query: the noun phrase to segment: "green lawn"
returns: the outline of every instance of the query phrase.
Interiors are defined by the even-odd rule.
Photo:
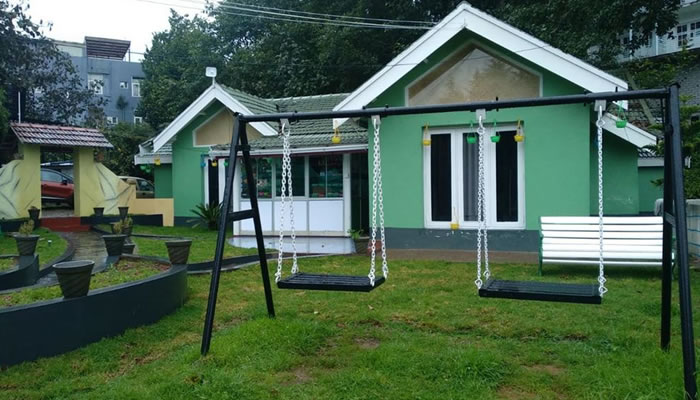
[[[136,329],[67,354],[13,367],[0,373],[0,392],[3,399],[94,398],[145,399],[585,399],[680,399],[683,385],[678,316],[678,305],[674,305],[672,351],[664,354],[659,348],[660,283],[657,270],[608,269],[609,291],[602,306],[527,302],[478,298],[474,284],[475,264],[432,261],[391,261],[390,281],[369,294],[273,290],[277,314],[275,320],[267,317],[258,267],[222,274],[212,349],[207,358],[198,355],[210,276],[189,276],[189,300],[179,311],[155,324]],[[369,259],[358,256],[300,259],[301,270],[366,274]],[[596,268],[548,268],[544,279],[595,283]],[[536,279],[536,266],[494,265],[495,276],[514,279]],[[695,306],[700,295],[700,273],[692,271]]]
[[[54,259],[62,254],[66,250],[67,242],[60,235],[45,228],[39,228],[34,231],[34,233],[40,235],[40,239],[37,245],[36,251],[39,256],[40,263],[44,264]],[[15,239],[4,234],[0,234],[0,254],[17,254],[17,249]],[[0,260],[0,264],[4,261]]]
[[[111,268],[95,275],[91,278],[90,287],[91,290],[97,289],[146,278],[161,272],[169,268],[169,264],[162,264],[151,261],[142,260],[122,259]],[[3,295],[0,295],[0,307],[4,307],[31,303],[39,301],[62,297],[61,291],[58,285],[48,287],[32,289],[28,289]]]
[[[193,263],[213,260],[216,246],[217,231],[212,231],[200,227],[196,228],[184,227],[165,227],[141,226],[135,225],[133,233],[160,235],[176,236],[193,239],[193,243],[190,252],[189,262]],[[157,256],[167,258],[167,249],[164,243],[164,239],[157,239],[137,237],[132,237],[132,241],[137,244],[139,254]],[[224,257],[231,257],[244,255],[257,254],[257,249],[244,249],[226,245],[224,253]]]

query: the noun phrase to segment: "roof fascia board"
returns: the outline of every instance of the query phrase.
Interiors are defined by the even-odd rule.
[[[605,113],[603,117],[604,124],[603,128],[607,131],[619,137],[640,148],[646,146],[656,144],[656,136],[628,122],[625,128],[617,128],[616,125],[617,117],[609,113]]]
[[[314,154],[331,153],[346,152],[368,150],[368,144],[354,144],[352,145],[320,146],[312,147],[302,147],[290,149],[290,154]],[[282,155],[282,148],[275,148],[273,149],[251,149],[250,154],[255,156],[274,155]],[[212,149],[209,153],[210,156],[228,156],[230,150],[220,150]]]

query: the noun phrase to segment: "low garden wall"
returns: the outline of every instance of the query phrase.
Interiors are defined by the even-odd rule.
[[[121,334],[127,329],[156,322],[162,317],[171,313],[185,303],[187,291],[187,265],[176,265],[167,271],[142,280],[90,291],[87,296],[67,300],[56,299],[0,309],[0,366],[8,366],[43,357],[53,356],[79,348],[103,338]]]
[[[20,256],[18,262],[20,267],[4,272],[0,272],[0,290],[12,289],[15,288],[32,285],[36,282],[39,277],[39,257],[36,255],[24,256]],[[1,330],[5,328],[0,322],[0,327],[4,327]]]

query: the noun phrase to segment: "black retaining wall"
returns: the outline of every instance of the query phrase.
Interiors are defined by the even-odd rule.
[[[187,265],[177,265],[167,271],[143,280],[91,291],[87,296],[68,300],[56,299],[30,304],[4,308],[0,308],[0,366],[8,366],[45,357],[61,354],[81,347],[104,338],[121,334],[127,329],[156,322],[164,316],[171,313],[185,303],[187,291]]]
[[[0,272],[0,290],[11,289],[35,284],[39,277],[39,258],[37,254],[29,256],[19,256],[19,268],[4,272]],[[1,331],[3,326],[0,322],[0,329]]]

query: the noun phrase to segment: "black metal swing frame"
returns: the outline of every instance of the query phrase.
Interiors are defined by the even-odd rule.
[[[222,207],[201,349],[203,355],[209,352],[227,227],[233,222],[248,219],[253,219],[266,303],[269,317],[275,317],[274,306],[258,204],[256,186],[250,163],[251,157],[245,125],[254,122],[275,122],[285,118],[291,121],[336,118],[358,118],[375,116],[386,117],[397,115],[474,111],[572,104],[593,104],[596,100],[619,101],[638,99],[661,99],[665,105],[664,139],[666,144],[664,159],[663,248],[662,267],[661,314],[661,348],[667,352],[670,348],[671,326],[671,303],[673,268],[672,249],[674,232],[676,237],[676,265],[678,269],[678,277],[685,392],[687,399],[697,400],[696,368],[689,267],[686,215],[682,165],[679,90],[677,84],[668,88],[630,91],[596,93],[498,101],[488,101],[452,104],[402,107],[364,108],[360,110],[279,113],[252,115],[236,115],[229,156],[228,172]],[[233,184],[239,152],[245,166],[251,206],[248,210],[231,212]]]

